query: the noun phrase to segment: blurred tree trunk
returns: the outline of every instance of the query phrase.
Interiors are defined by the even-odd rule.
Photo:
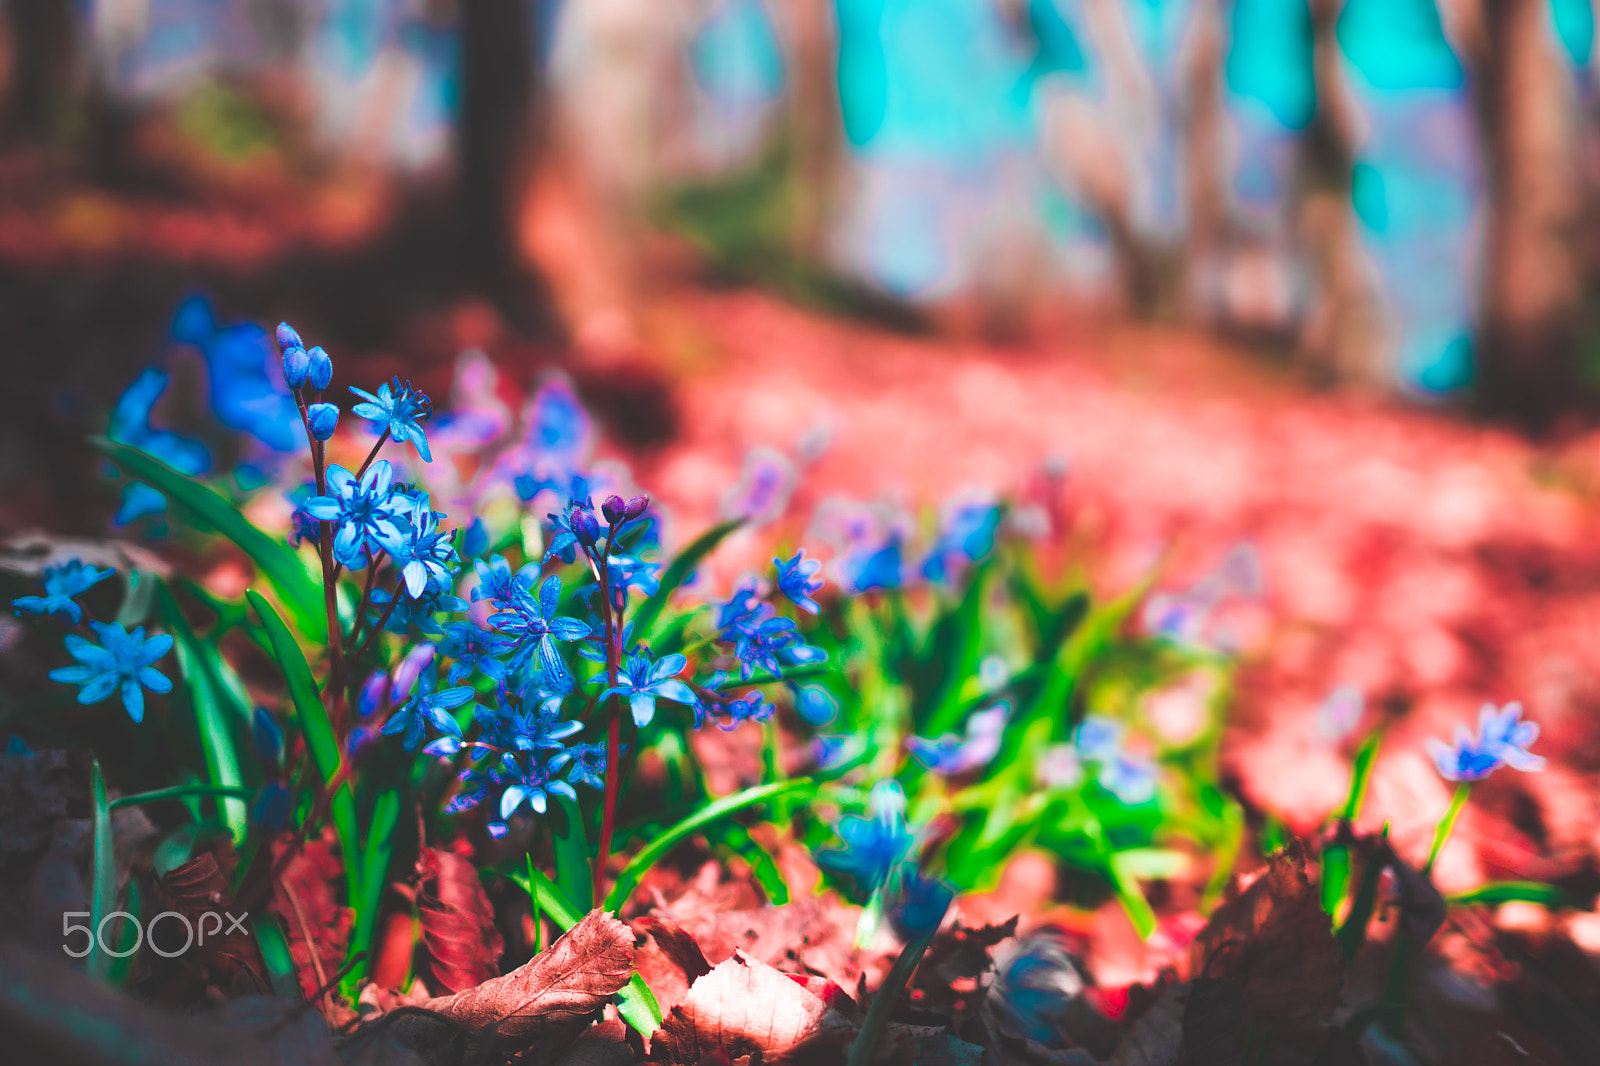
[[[517,247],[514,212],[518,187],[530,168],[536,140],[534,124],[539,111],[535,97],[538,83],[535,54],[535,26],[529,0],[464,0],[460,5],[460,93],[455,145],[463,264],[473,279],[503,297],[524,275]]]
[[[1580,286],[1574,245],[1581,206],[1578,190],[1576,109],[1573,82],[1550,27],[1546,0],[1478,0],[1475,30],[1460,40],[1471,68],[1485,161],[1488,205],[1478,352],[1482,399],[1492,410],[1513,416],[1530,429],[1543,430],[1573,399],[1576,374],[1572,352]]]
[[[73,0],[6,0],[5,7],[11,38],[11,81],[5,126],[34,138],[45,138],[57,132],[69,115],[78,89],[81,42]]]
[[[1214,270],[1216,257],[1228,235],[1225,231],[1227,215],[1222,65],[1226,46],[1222,15],[1217,0],[1196,0],[1183,58],[1183,111],[1186,219],[1184,252],[1186,281],[1193,288],[1197,273],[1209,263]]]
[[[788,134],[793,145],[796,189],[794,232],[797,255],[812,262],[822,258],[842,137],[842,124],[836,79],[837,33],[831,0],[783,0],[776,5],[777,23],[788,66]]]

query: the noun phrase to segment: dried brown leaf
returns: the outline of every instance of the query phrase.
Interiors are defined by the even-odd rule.
[[[797,1060],[802,1055],[830,1054],[841,1058],[857,1027],[798,982],[739,950],[694,983],[684,1001],[673,1008],[651,1039],[651,1060],[682,1066],[695,1066],[704,1061],[752,1062],[768,1066]]]
[[[336,976],[347,949],[353,922],[353,913],[339,903],[344,872],[334,829],[328,825],[317,839],[308,840],[290,860],[274,884],[270,909],[282,928],[305,996],[313,996]],[[293,842],[286,834],[272,843],[274,864]]]
[[[643,943],[636,947],[635,962],[638,971],[655,996],[663,1013],[668,1012],[687,995],[690,986],[698,978],[711,971],[711,965],[692,936],[680,926],[668,919],[652,916],[636,919],[632,923],[635,929],[648,935]]]
[[[567,1031],[580,1027],[626,984],[634,969],[634,938],[626,925],[596,909],[567,931],[546,950],[515,971],[454,994],[425,1001],[418,1006],[453,1023],[460,1028],[497,1040],[507,1047],[525,1047],[542,1038],[557,1040]],[[425,1043],[438,1025],[423,1017],[407,1017],[396,1024]]]
[[[222,916],[234,912],[234,899],[230,881],[212,852],[206,851],[171,871],[156,882],[158,895],[166,908],[186,917],[194,929],[208,930],[207,915],[217,915],[213,920],[225,937],[210,955],[207,966],[209,979],[224,991],[237,987],[264,994],[269,988],[257,945],[242,929],[229,931]],[[165,933],[177,942],[166,946],[167,950],[180,950],[183,941],[174,928],[146,926],[153,941]]]
[[[477,869],[471,862],[454,853],[434,848],[423,848],[417,867],[421,882],[418,900],[419,919],[433,985],[455,993],[472,988],[499,975],[499,960],[504,950],[503,938],[494,923],[494,911],[479,879]]]

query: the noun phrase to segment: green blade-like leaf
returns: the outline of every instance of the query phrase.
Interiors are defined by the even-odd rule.
[[[218,785],[180,785],[122,797],[110,802],[109,807],[113,811],[121,808],[192,796],[227,797],[247,801],[254,796],[253,790],[242,786]]]
[[[278,592],[298,628],[308,639],[326,644],[328,636],[321,592],[288,544],[271,537],[250,523],[235,505],[204,484],[135,447],[94,436],[89,442],[131,478],[143,481],[167,495],[175,505],[206,523],[245,552]]]
[[[1450,906],[1495,905],[1510,902],[1528,902],[1550,907],[1576,907],[1576,901],[1565,889],[1546,883],[1523,881],[1488,882],[1476,889],[1447,897],[1446,901]]]
[[[322,701],[314,678],[302,652],[283,620],[269,602],[252,588],[246,594],[264,627],[275,658],[283,673],[308,748],[325,785],[333,780],[343,764],[343,754]],[[362,902],[362,882],[356,810],[350,782],[345,780],[331,799],[330,809],[345,865],[347,886],[351,907],[359,912]]]
[[[1370,779],[1373,764],[1381,739],[1381,732],[1374,732],[1362,743],[1354,759],[1351,782],[1346,804],[1341,815],[1342,821],[1353,822],[1359,816],[1365,797]]]
[[[576,924],[586,912],[577,910],[562,893],[561,889],[545,875],[530,865],[527,874],[513,872],[510,877],[529,894],[535,913],[543,911],[564,931]],[[652,991],[636,971],[619,994],[618,1010],[624,1021],[645,1037],[652,1035],[662,1022],[662,1013]]]
[[[815,793],[815,784],[809,777],[757,786],[714,802],[653,838],[622,870],[603,904],[606,911],[617,912],[629,897],[645,872],[679,843],[711,823],[744,809],[783,796]]]
[[[709,529],[680,552],[672,561],[661,576],[657,592],[642,602],[632,619],[635,639],[643,641],[649,636],[651,627],[663,609],[668,599],[704,559],[725,537],[745,523],[746,519],[739,518],[726,521]]]
[[[720,840],[751,866],[754,875],[772,905],[781,905],[790,902],[790,893],[788,883],[772,855],[754,839],[745,827],[735,822],[728,822],[719,832]]]
[[[286,939],[277,921],[268,912],[262,911],[251,915],[249,921],[267,970],[267,975],[275,995],[290,1000],[300,1000],[302,992]]]
[[[156,596],[160,611],[175,639],[178,661],[192,700],[208,775],[213,785],[234,788],[244,786],[241,765],[220,691],[220,683],[210,668],[205,650],[179,609],[167,586],[163,583],[157,587]],[[248,814],[245,802],[237,798],[225,798],[218,801],[220,819],[228,828],[236,847],[242,845],[248,833]]]
[[[379,795],[376,801],[366,840],[361,866],[363,878],[353,931],[346,959],[347,971],[340,985],[347,995],[353,995],[369,968],[370,956],[360,959],[356,957],[370,950],[394,848],[393,834],[399,819],[400,799],[397,791],[390,789]]]
[[[101,949],[98,938],[102,920],[115,909],[116,879],[112,825],[104,775],[98,759],[91,761],[91,811],[93,830],[93,881],[91,891],[91,932],[95,939],[88,960],[88,973],[104,981],[109,975],[112,957]]]
[[[580,808],[575,800],[563,795],[554,794],[555,804],[547,811],[546,820],[551,829],[558,884],[564,896],[581,913],[586,913],[593,908],[594,885],[592,868]]]
[[[982,612],[988,583],[989,563],[985,562],[974,569],[958,607],[940,626],[945,632],[939,633],[931,652],[948,665],[941,692],[924,729],[931,735],[939,736],[952,730],[959,721],[965,701],[961,697],[961,683],[977,672],[982,633]]]

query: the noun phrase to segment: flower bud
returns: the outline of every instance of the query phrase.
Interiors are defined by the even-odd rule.
[[[337,404],[323,402],[311,404],[308,409],[307,419],[312,436],[319,441],[326,441],[332,436],[337,426],[340,412]]]
[[[588,547],[593,547],[599,535],[598,522],[591,511],[584,509],[574,509],[571,515],[570,522],[573,533],[581,543]]]
[[[281,759],[284,747],[284,735],[281,729],[265,708],[257,707],[254,712],[252,723],[252,740],[255,753],[259,761],[269,766],[276,766]]]
[[[309,382],[312,388],[318,391],[325,390],[331,382],[333,370],[330,356],[320,345],[308,350],[309,368]]]
[[[611,495],[605,499],[602,505],[602,512],[609,525],[616,526],[625,520],[626,504],[619,495]]]
[[[276,328],[276,338],[280,348],[286,353],[289,349],[296,348],[304,349],[304,345],[297,331],[286,322],[281,322]]]
[[[940,880],[923,876],[914,862],[903,862],[892,871],[885,893],[885,912],[891,926],[899,937],[908,943],[931,937],[939,928],[954,898],[954,891]]]
[[[287,827],[291,810],[289,794],[282,784],[274,782],[265,786],[252,804],[249,813],[250,819],[262,832],[270,834],[278,832]]]
[[[293,391],[304,387],[310,371],[310,360],[304,348],[294,346],[283,350],[283,366],[285,381]]]
[[[649,506],[650,500],[647,495],[637,495],[628,500],[625,510],[625,519],[630,521],[641,517]]]

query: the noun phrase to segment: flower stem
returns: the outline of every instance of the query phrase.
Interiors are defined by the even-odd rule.
[[[389,429],[385,428],[366,458],[356,475],[358,481],[367,471],[376,458],[384,444],[388,441],[390,434]]]
[[[858,1035],[851,1047],[846,1066],[866,1066],[873,1060],[877,1047],[888,1027],[894,1008],[914,971],[931,943],[931,934],[905,946],[870,1005]]]
[[[594,870],[594,898],[601,899],[604,895],[604,870],[608,862],[615,826],[616,810],[620,793],[621,760],[620,755],[621,743],[620,697],[614,692],[607,700],[607,740],[602,823]],[[613,609],[610,596],[608,557],[612,539],[608,535],[604,554],[597,569],[606,630],[606,661],[609,687],[614,689],[617,684],[620,653],[621,611]]]
[[[1470,795],[1471,787],[1469,783],[1463,782],[1457,786],[1449,807],[1437,828],[1427,861],[1421,870],[1425,875],[1430,873],[1444,844],[1450,835],[1456,822]]]

